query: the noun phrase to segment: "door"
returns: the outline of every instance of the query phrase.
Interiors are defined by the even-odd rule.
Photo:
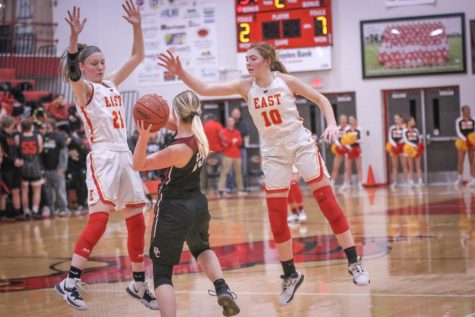
[[[459,115],[459,89],[456,85],[449,87],[443,87],[408,89],[390,90],[384,91],[384,97],[386,108],[386,122],[384,134],[387,140],[387,131],[390,126],[394,124],[393,118],[395,114],[400,114],[404,119],[409,120],[412,116],[416,119],[417,127],[423,138],[425,145],[425,150],[421,161],[425,182],[432,184],[442,184],[452,182],[456,179],[456,170],[457,154],[454,148],[454,141],[456,140],[455,121]],[[387,171],[388,181],[390,178],[390,174],[391,164],[389,156],[387,154]],[[400,168],[400,173],[398,179],[398,183],[404,184],[405,181]]]
[[[428,182],[432,184],[439,183],[448,183],[452,182],[456,179],[457,175],[456,169],[457,165],[457,153],[454,147],[454,141],[456,140],[455,121],[460,115],[460,108],[459,91],[458,87],[427,89],[424,91],[425,99],[425,113],[426,121],[425,134],[427,147],[425,156],[427,168],[426,170]]]

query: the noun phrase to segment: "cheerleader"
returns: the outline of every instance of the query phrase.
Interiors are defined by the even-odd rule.
[[[475,120],[471,117],[471,113],[469,105],[464,105],[461,109],[461,117],[456,120],[456,132],[458,138],[455,144],[458,152],[458,166],[457,164],[458,176],[455,185],[459,186],[463,184],[462,173],[463,175],[463,166],[465,158],[465,154],[467,153],[469,161],[471,179],[466,186],[471,186],[475,185],[474,155],[474,143],[472,143],[475,129]]]
[[[407,177],[408,187],[412,187],[414,184],[414,168],[415,168],[417,176],[418,181],[417,185],[422,187],[423,183],[421,165],[421,156],[424,150],[423,144],[421,140],[420,134],[416,126],[416,121],[414,117],[411,117],[403,131],[403,138],[404,146],[403,150],[407,157],[408,169]]]
[[[350,187],[350,184],[352,163],[355,162],[357,173],[357,185],[359,189],[363,189],[362,182],[362,172],[361,151],[360,147],[361,139],[361,129],[358,125],[357,120],[355,116],[349,116],[349,124],[345,130],[345,134],[341,141],[342,143],[348,150],[345,155],[345,164],[344,183],[340,190],[344,190]]]
[[[403,132],[405,121],[400,114],[394,114],[394,124],[389,128],[388,137],[388,142],[386,146],[386,150],[390,153],[392,164],[392,181],[391,188],[397,187],[398,183],[398,162],[401,162],[402,169],[405,176],[407,175],[407,160],[403,153],[403,148],[404,144],[403,139]]]
[[[340,166],[343,161],[347,148],[341,144],[341,139],[343,136],[345,131],[348,126],[348,119],[347,115],[343,114],[339,116],[339,123],[338,127],[339,134],[331,148],[332,153],[336,155],[334,159],[331,177],[331,181],[332,187],[335,183],[336,178],[337,179]]]

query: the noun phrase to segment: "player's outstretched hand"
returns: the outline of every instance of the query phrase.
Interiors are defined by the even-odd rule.
[[[74,6],[72,10],[73,11],[69,10],[67,11],[68,15],[69,16],[65,18],[65,21],[69,24],[71,31],[71,35],[77,37],[83,29],[85,24],[88,18],[84,18],[81,23],[80,14],[80,8],[75,6]]]
[[[140,25],[141,23],[141,16],[140,12],[139,7],[136,7],[132,0],[126,0],[124,4],[122,4],[122,6],[127,15],[123,16],[123,18],[133,25]]]
[[[152,125],[150,124],[146,127],[145,128],[146,124],[143,120],[140,120],[135,122],[136,124],[136,128],[140,135],[140,137],[147,138],[149,138],[151,133],[151,129]]]
[[[338,127],[336,125],[332,124],[330,125],[328,125],[321,136],[324,141],[329,143],[333,143],[336,139],[338,137],[339,131]]]
[[[163,53],[160,54],[158,58],[158,65],[159,65],[165,68],[169,72],[174,75],[176,75],[180,76],[183,70],[181,63],[181,62],[178,56],[174,56],[169,50],[167,50],[167,54]]]

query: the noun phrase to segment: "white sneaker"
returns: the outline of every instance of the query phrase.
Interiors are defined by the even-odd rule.
[[[67,278],[55,285],[55,289],[57,292],[69,305],[78,310],[87,310],[88,308],[83,299],[80,293],[82,283],[80,279]]]
[[[301,210],[298,215],[298,221],[301,223],[305,223],[307,220],[307,216],[304,210]]]
[[[414,182],[412,180],[408,182],[407,185],[408,188],[412,188],[414,186]]]
[[[147,282],[138,282],[132,281],[126,289],[126,292],[132,297],[138,300],[146,307],[152,310],[159,310],[159,306],[154,294],[149,290]]]
[[[418,185],[419,187],[423,187],[424,185],[424,183],[422,179],[420,179],[422,178],[418,179]]]
[[[43,217],[48,218],[49,218],[51,214],[51,210],[49,206],[44,206],[42,211]]]
[[[358,182],[357,186],[358,190],[363,190],[364,188],[362,183],[360,182]]]
[[[351,185],[350,187],[350,184],[346,183],[342,183],[344,184],[339,188],[340,191],[344,191],[348,189],[350,189]]]
[[[458,179],[454,182],[454,186],[456,187],[459,187],[463,185],[463,179],[461,178],[456,178]]]
[[[390,189],[394,189],[398,187],[398,184],[394,182],[392,184],[391,182]]]
[[[291,223],[299,221],[299,215],[297,214],[292,213],[288,216],[287,221]]]
[[[370,283],[370,279],[369,274],[363,267],[361,261],[361,257],[358,257],[358,261],[350,265],[349,264],[348,271],[351,276],[352,274],[354,284],[362,286],[367,285]]]
[[[287,305],[294,297],[295,293],[300,285],[302,284],[304,279],[304,275],[298,271],[289,277],[285,277],[284,275],[281,275],[282,283],[282,290],[279,299],[279,304],[282,305]]]

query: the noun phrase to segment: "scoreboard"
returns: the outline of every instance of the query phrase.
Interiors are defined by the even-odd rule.
[[[331,15],[331,0],[236,0],[237,51],[240,58],[239,62],[241,71],[246,68],[242,60],[243,55],[252,44],[260,42],[268,42],[279,50],[281,59],[290,71],[331,69],[332,22]],[[299,60],[291,60],[294,55]]]
[[[315,1],[303,0],[237,0],[236,5],[236,15],[238,46],[238,51],[243,52],[247,50],[251,44],[264,41],[274,45],[276,48],[290,48],[324,46],[328,46],[332,44],[332,31],[330,4],[330,0],[313,0]]]

